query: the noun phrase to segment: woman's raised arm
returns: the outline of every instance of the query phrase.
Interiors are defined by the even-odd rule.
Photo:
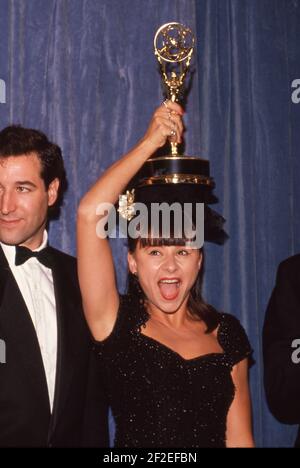
[[[167,103],[160,106],[154,113],[146,133],[134,148],[102,174],[100,178],[91,188],[82,199],[79,205],[77,219],[77,247],[79,279],[83,302],[84,312],[91,331],[95,339],[100,341],[104,339],[111,333],[116,319],[119,303],[119,297],[116,285],[113,261],[108,239],[99,237],[96,232],[97,223],[101,220],[101,216],[97,215],[97,207],[104,202],[114,205],[132,178],[151,155],[166,143],[167,138],[172,138],[174,142],[180,143],[183,130],[181,117],[183,113],[182,108],[177,104],[167,100]]]

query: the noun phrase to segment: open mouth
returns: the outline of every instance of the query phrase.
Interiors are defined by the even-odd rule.
[[[181,282],[180,279],[176,278],[163,278],[157,282],[162,296],[165,300],[174,300],[178,296]]]

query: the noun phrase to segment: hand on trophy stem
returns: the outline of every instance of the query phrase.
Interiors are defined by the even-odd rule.
[[[148,141],[153,147],[153,152],[165,145],[167,139],[175,143],[181,143],[183,130],[184,129],[182,121],[182,117],[184,112],[181,106],[174,102],[167,100],[155,111],[143,140]]]

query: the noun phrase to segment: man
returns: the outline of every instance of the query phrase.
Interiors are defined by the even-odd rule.
[[[106,408],[90,344],[90,336],[82,313],[75,259],[47,245],[47,233],[45,229],[49,210],[53,210],[61,200],[65,172],[60,148],[49,141],[45,135],[38,131],[11,125],[0,132],[0,338],[5,344],[5,362],[0,363],[0,446],[107,446]]]
[[[278,269],[276,284],[271,297],[266,313],[263,334],[264,378],[267,401],[274,416],[281,422],[288,424],[300,424],[300,354],[299,350],[300,340],[300,255],[295,255],[281,263]],[[300,428],[299,428],[295,446],[300,447]]]

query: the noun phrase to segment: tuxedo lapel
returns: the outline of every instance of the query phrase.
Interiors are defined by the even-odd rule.
[[[11,274],[9,266],[5,256],[1,247],[0,245],[0,308],[3,301],[4,294],[7,281],[9,274]]]
[[[38,399],[46,410],[50,413],[50,409],[46,378],[42,358],[38,341],[34,327],[28,310],[15,279],[9,267],[8,263],[1,247],[0,249],[0,332],[7,344],[7,360],[9,364],[10,355],[14,355],[22,364],[26,378],[24,385],[30,385],[33,397]]]
[[[49,436],[54,432],[57,421],[63,409],[67,397],[70,391],[75,391],[71,389],[72,378],[76,364],[77,349],[76,345],[79,341],[78,328],[75,324],[74,310],[79,307],[78,300],[79,296],[78,291],[70,290],[66,289],[66,283],[71,284],[65,279],[71,274],[67,270],[61,255],[56,253],[55,249],[51,249],[52,262],[53,266],[52,270],[57,314],[58,340],[56,376],[55,391],[52,418]]]

